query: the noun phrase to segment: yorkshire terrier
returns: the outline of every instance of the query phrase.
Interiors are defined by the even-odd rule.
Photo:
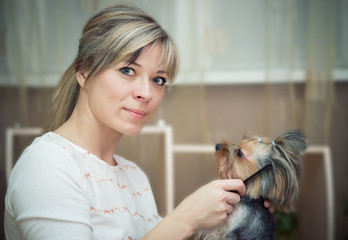
[[[195,237],[195,239],[210,240],[266,240],[274,239],[276,234],[276,223],[270,211],[263,206],[266,199],[270,201],[273,207],[281,211],[287,211],[292,210],[298,195],[299,187],[299,179],[301,172],[301,163],[300,158],[307,148],[307,140],[301,131],[294,130],[286,133],[272,141],[266,138],[254,137],[246,138],[236,145],[232,145],[226,142],[216,145],[216,156],[219,178],[224,179],[243,179],[246,187],[246,193],[238,204],[234,205],[234,209],[224,224],[214,228],[200,230]]]

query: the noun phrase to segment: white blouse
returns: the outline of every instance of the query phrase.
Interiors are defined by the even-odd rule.
[[[161,219],[158,214],[152,191],[147,177],[137,165],[119,156],[114,156],[118,166],[111,166],[94,155],[52,132],[49,132],[35,139],[31,145],[27,147],[13,169],[11,175],[5,200],[5,229],[7,240],[30,239],[34,240],[47,239],[54,240],[58,239],[67,240],[71,239],[120,240],[140,239],[156,225]]]

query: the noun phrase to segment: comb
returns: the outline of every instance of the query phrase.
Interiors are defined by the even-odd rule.
[[[244,183],[244,185],[246,185],[252,181],[259,175],[264,171],[270,168],[272,168],[272,164],[270,163],[260,169],[256,172],[243,181]],[[231,192],[238,193],[239,195],[238,191],[234,190],[229,191]]]

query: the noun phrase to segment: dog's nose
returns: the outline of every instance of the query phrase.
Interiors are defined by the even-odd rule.
[[[216,144],[215,149],[217,151],[221,150],[222,147],[221,144]]]

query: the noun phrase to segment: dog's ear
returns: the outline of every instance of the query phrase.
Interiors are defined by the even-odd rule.
[[[275,139],[276,148],[278,148],[278,149],[285,159],[288,160],[291,165],[293,165],[296,175],[299,179],[301,172],[301,165],[300,158],[307,148],[308,145],[307,140],[304,135],[300,130],[294,130],[287,132]]]
[[[275,144],[276,142],[277,146],[281,146],[285,152],[286,151],[289,154],[295,155],[297,156],[303,154],[306,149],[308,144],[307,140],[304,135],[300,130],[294,130],[287,132],[275,139]]]
[[[275,147],[273,157],[275,158],[273,162],[276,171],[279,172],[275,175],[282,176],[278,179],[285,179],[278,183],[282,184],[281,188],[282,188],[284,192],[278,195],[282,196],[280,200],[280,205],[286,210],[292,209],[293,204],[294,204],[298,194],[298,181],[301,174],[301,160],[300,158],[307,148],[307,141],[303,133],[297,130],[292,130],[294,131],[289,131],[275,139]]]

